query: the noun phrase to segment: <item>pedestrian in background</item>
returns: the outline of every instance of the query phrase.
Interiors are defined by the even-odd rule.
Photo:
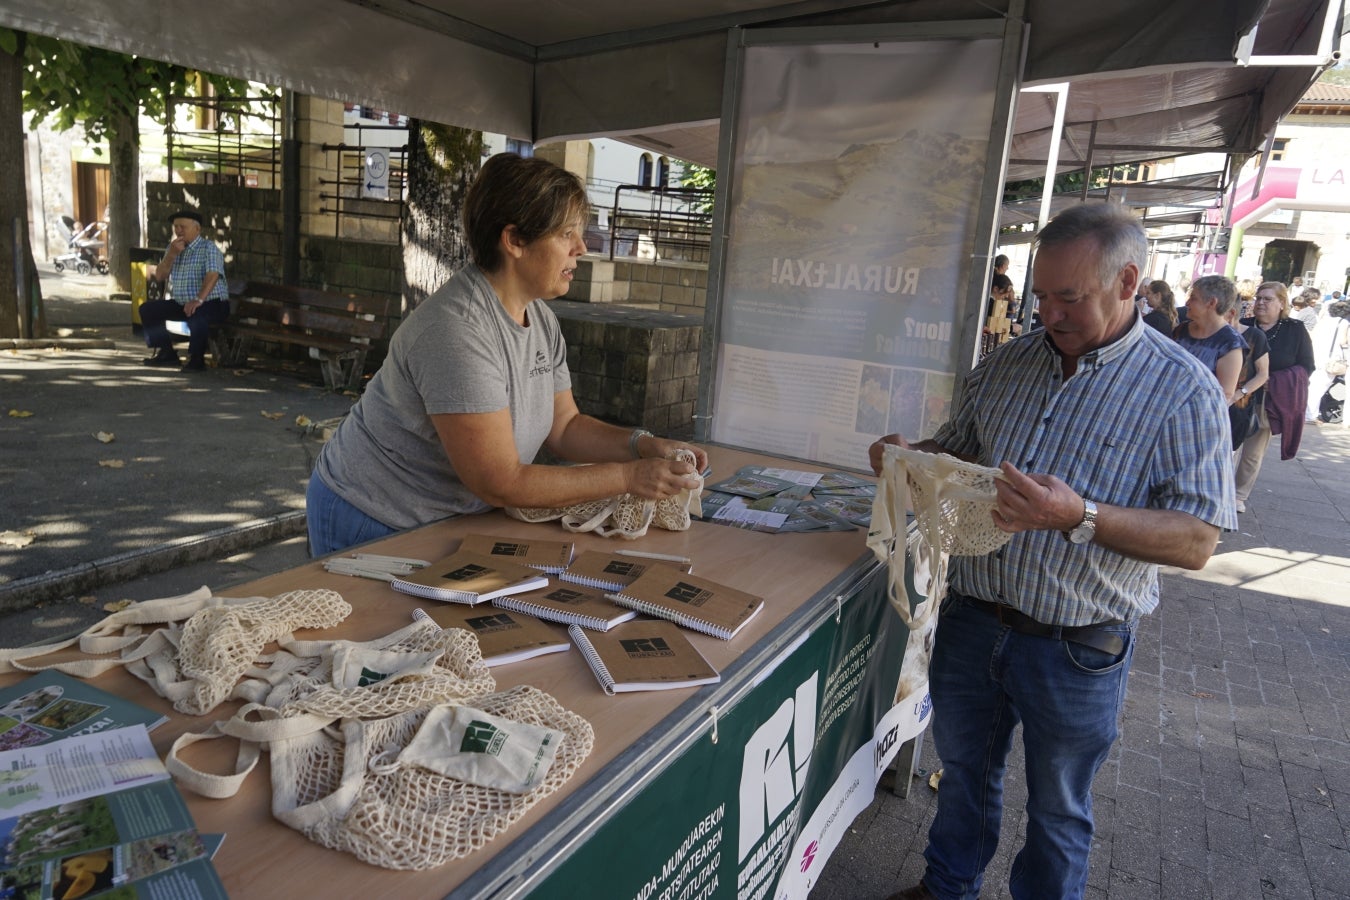
[[[152,367],[179,367],[180,360],[164,323],[169,320],[186,322],[190,331],[188,361],[180,368],[184,373],[205,370],[205,353],[209,343],[209,332],[212,325],[222,323],[229,317],[228,287],[225,277],[223,254],[215,243],[202,235],[202,216],[197,210],[184,208],[169,217],[175,236],[156,270],[155,278],[168,284],[168,298],[144,303],[139,310],[146,344],[156,352],[142,363]]]
[[[1267,340],[1269,351],[1269,377],[1256,431],[1244,441],[1238,453],[1235,477],[1238,511],[1244,513],[1273,433],[1281,436],[1281,460],[1288,460],[1296,456],[1304,426],[1309,377],[1314,367],[1311,340],[1302,323],[1289,315],[1289,300],[1287,287],[1279,282],[1265,282],[1257,288],[1253,318],[1241,320],[1243,324],[1260,328]]]

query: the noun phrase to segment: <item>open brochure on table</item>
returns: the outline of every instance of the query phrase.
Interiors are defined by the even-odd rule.
[[[41,745],[0,752],[0,814],[7,817],[117,791],[138,785],[168,779],[169,774],[155,752],[145,726],[137,725],[68,738]]]
[[[749,465],[741,468],[730,478],[708,485],[701,499],[703,520],[761,532],[848,530],[869,524],[875,484],[862,477],[842,472],[818,473],[772,467]]]
[[[0,896],[36,900],[72,897],[141,898],[226,898],[226,893],[209,859],[221,836],[213,836],[209,844],[198,833],[184,801],[156,756],[143,726],[134,726],[0,754]]]

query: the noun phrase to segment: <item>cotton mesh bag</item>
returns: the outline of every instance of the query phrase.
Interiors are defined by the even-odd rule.
[[[925,453],[886,444],[867,543],[879,560],[888,566],[888,599],[910,631],[895,694],[897,702],[925,689],[938,611],[946,590],[948,560],[951,555],[980,555],[1000,548],[1012,537],[993,525],[992,512],[996,505],[995,479],[1001,477],[1001,470],[968,463],[948,455]],[[906,525],[909,506],[913,506],[914,522]]]
[[[562,739],[541,784],[524,794],[472,784],[420,766],[385,767],[378,763],[411,744],[429,711],[420,709],[384,719],[344,719],[340,731],[325,729],[271,744],[274,816],[321,845],[353,854],[367,863],[391,869],[416,870],[432,868],[476,852],[569,780],[593,749],[594,733],[588,722],[560,706],[549,694],[527,685],[473,699],[473,707],[499,718],[562,733]]]
[[[658,501],[643,499],[627,493],[616,497],[593,500],[562,508],[506,508],[505,512],[513,518],[532,523],[559,520],[563,527],[573,533],[592,532],[604,537],[616,537],[633,540],[644,536],[651,524],[666,530],[681,531],[689,529],[692,516],[701,516],[702,477],[696,474],[697,486]],[[696,458],[691,450],[679,449],[672,454],[672,459],[696,465]]]

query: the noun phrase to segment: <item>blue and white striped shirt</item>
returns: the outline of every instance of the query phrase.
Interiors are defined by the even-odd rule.
[[[1181,511],[1224,529],[1237,528],[1229,420],[1222,391],[1213,375],[1176,342],[1146,326],[1137,315],[1133,326],[1120,340],[1080,357],[1075,374],[1066,381],[1061,373],[1061,359],[1042,330],[1007,343],[980,363],[967,378],[961,402],[952,419],[940,427],[933,439],[947,450],[991,467],[1008,460],[1025,473],[1055,474],[1084,498],[1109,505]],[[981,557],[952,557],[950,585],[957,592],[1011,606],[1048,625],[1079,626],[1114,619],[1132,620],[1153,610],[1158,602],[1157,566],[1129,558],[1094,543],[1073,545],[1055,530],[1016,533],[1003,549]]]
[[[170,278],[171,297],[182,306],[196,299],[208,272],[215,271],[219,276],[205,300],[228,299],[228,285],[225,277],[223,255],[215,243],[199,235],[174,260]]]

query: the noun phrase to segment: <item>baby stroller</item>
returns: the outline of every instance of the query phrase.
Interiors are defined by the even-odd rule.
[[[107,275],[109,271],[108,259],[100,257],[98,250],[106,245],[102,238],[108,224],[102,222],[94,222],[77,230],[78,223],[71,217],[62,215],[61,222],[67,243],[66,251],[52,260],[53,266],[57,272],[62,272],[68,267],[73,268],[79,275],[88,275],[95,268],[101,275]]]

